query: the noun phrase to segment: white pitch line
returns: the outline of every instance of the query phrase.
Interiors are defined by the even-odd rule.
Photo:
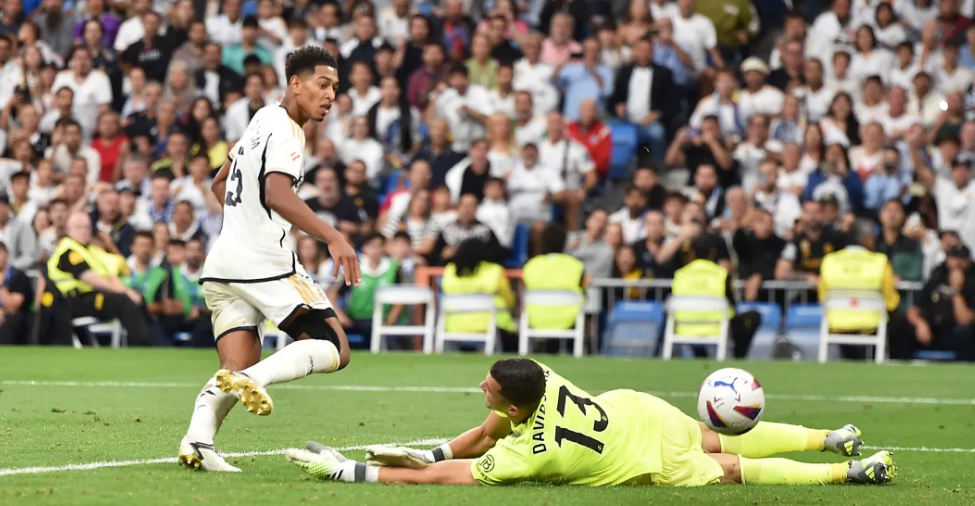
[[[0,477],[25,474],[36,474],[56,472],[93,470],[107,468],[176,463],[178,458],[169,457],[163,458],[134,460],[94,462],[83,464],[74,464],[61,466],[16,468],[0,469]],[[442,444],[448,440],[435,438],[404,442],[384,443],[383,446],[429,446]],[[278,449],[280,450],[245,452],[223,453],[224,457],[247,457],[260,456],[283,455],[287,449]],[[362,450],[371,445],[356,445],[336,449],[340,451],[349,451]]]
[[[824,402],[879,403],[949,405],[975,406],[975,399],[918,397],[856,396],[839,396],[766,393],[765,397],[769,399]],[[273,386],[277,389],[331,391],[393,392],[438,393],[480,393],[481,389],[472,387],[412,386],[374,386],[352,385],[312,385],[289,384]],[[131,382],[97,381],[91,382],[7,380],[0,383],[4,385],[19,386],[84,387],[159,388],[200,388],[199,384],[168,382]],[[651,391],[646,392],[661,397],[697,397],[697,392],[681,391]]]
[[[948,448],[926,447],[919,447],[877,446],[863,446],[864,449],[879,450],[888,450],[894,452],[912,452],[935,453],[975,453],[975,448]]]

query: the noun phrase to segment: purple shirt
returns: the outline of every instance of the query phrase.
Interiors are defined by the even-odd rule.
[[[110,48],[114,46],[114,42],[120,27],[121,22],[118,18],[110,14],[103,14],[99,20],[103,29],[103,45]],[[85,24],[92,17],[86,16],[77,22],[74,28],[74,38],[76,42],[83,42],[83,32]]]

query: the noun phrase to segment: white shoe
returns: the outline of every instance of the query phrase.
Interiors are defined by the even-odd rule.
[[[270,415],[273,410],[273,403],[270,397],[262,386],[244,374],[222,369],[215,374],[217,387],[226,393],[237,396],[248,412],[262,416]]]
[[[231,465],[215,450],[211,444],[194,442],[185,435],[180,444],[178,462],[183,466],[189,469],[196,470],[200,469],[211,472],[241,472],[241,469]]]

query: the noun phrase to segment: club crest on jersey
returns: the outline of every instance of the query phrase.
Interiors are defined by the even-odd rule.
[[[481,460],[478,465],[483,472],[487,473],[491,472],[494,468],[495,463],[493,456],[489,454],[484,456]]]

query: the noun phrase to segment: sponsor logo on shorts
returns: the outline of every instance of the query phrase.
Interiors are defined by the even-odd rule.
[[[487,455],[483,457],[478,465],[482,471],[482,472],[487,473],[491,472],[495,466],[494,459],[492,455]]]

